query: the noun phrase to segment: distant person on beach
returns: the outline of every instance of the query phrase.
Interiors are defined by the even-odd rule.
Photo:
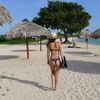
[[[76,47],[76,44],[74,39],[72,39],[72,46],[73,48]]]
[[[57,37],[57,34],[53,32],[52,32],[46,37],[48,38],[47,49],[47,63],[49,64],[51,71],[51,75],[52,89],[55,90],[56,90],[58,82],[58,77],[59,71],[61,67],[60,57],[64,55],[62,55],[61,46],[61,42],[60,41],[56,41]]]

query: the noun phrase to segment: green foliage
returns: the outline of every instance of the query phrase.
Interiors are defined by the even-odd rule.
[[[69,34],[75,33],[81,31],[81,30],[89,25],[89,20],[91,19],[91,15],[90,17],[89,13],[85,12],[85,9],[80,5],[76,3],[71,2],[67,2],[53,1],[49,1],[48,4],[48,6],[40,9],[40,13],[39,11],[37,18],[36,16],[32,21],[36,23],[46,27],[49,28],[55,29],[59,29],[64,32],[64,33]]]
[[[6,41],[2,40],[4,41],[0,41],[0,44],[25,44],[26,43],[26,39],[21,37],[13,39],[6,39]],[[28,39],[29,43],[32,42],[36,42],[36,40],[30,37]],[[38,39],[38,41],[39,41],[39,40]]]
[[[7,41],[7,40],[4,35],[0,35],[0,42],[4,42]]]

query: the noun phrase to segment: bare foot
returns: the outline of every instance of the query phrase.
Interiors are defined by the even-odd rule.
[[[53,91],[56,91],[56,88],[52,88]]]

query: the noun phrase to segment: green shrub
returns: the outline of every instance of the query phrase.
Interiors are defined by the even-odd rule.
[[[4,35],[0,35],[0,42],[4,42],[7,41],[7,40]]]

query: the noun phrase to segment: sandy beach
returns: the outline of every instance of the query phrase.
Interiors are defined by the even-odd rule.
[[[86,44],[82,43],[77,43],[77,46],[81,47],[79,48],[68,48],[68,44],[64,44],[62,45],[62,49],[67,60],[68,65],[68,69],[61,69],[59,75],[59,83],[57,89],[57,91],[52,91],[51,89],[50,70],[46,60],[46,47],[44,44],[41,52],[39,51],[39,47],[38,43],[37,45],[33,43],[34,44],[30,44],[30,58],[28,61],[26,58],[26,53],[25,49],[26,49],[25,45],[0,45],[0,100],[100,100],[100,46],[93,45],[89,45],[89,49],[86,49]]]

